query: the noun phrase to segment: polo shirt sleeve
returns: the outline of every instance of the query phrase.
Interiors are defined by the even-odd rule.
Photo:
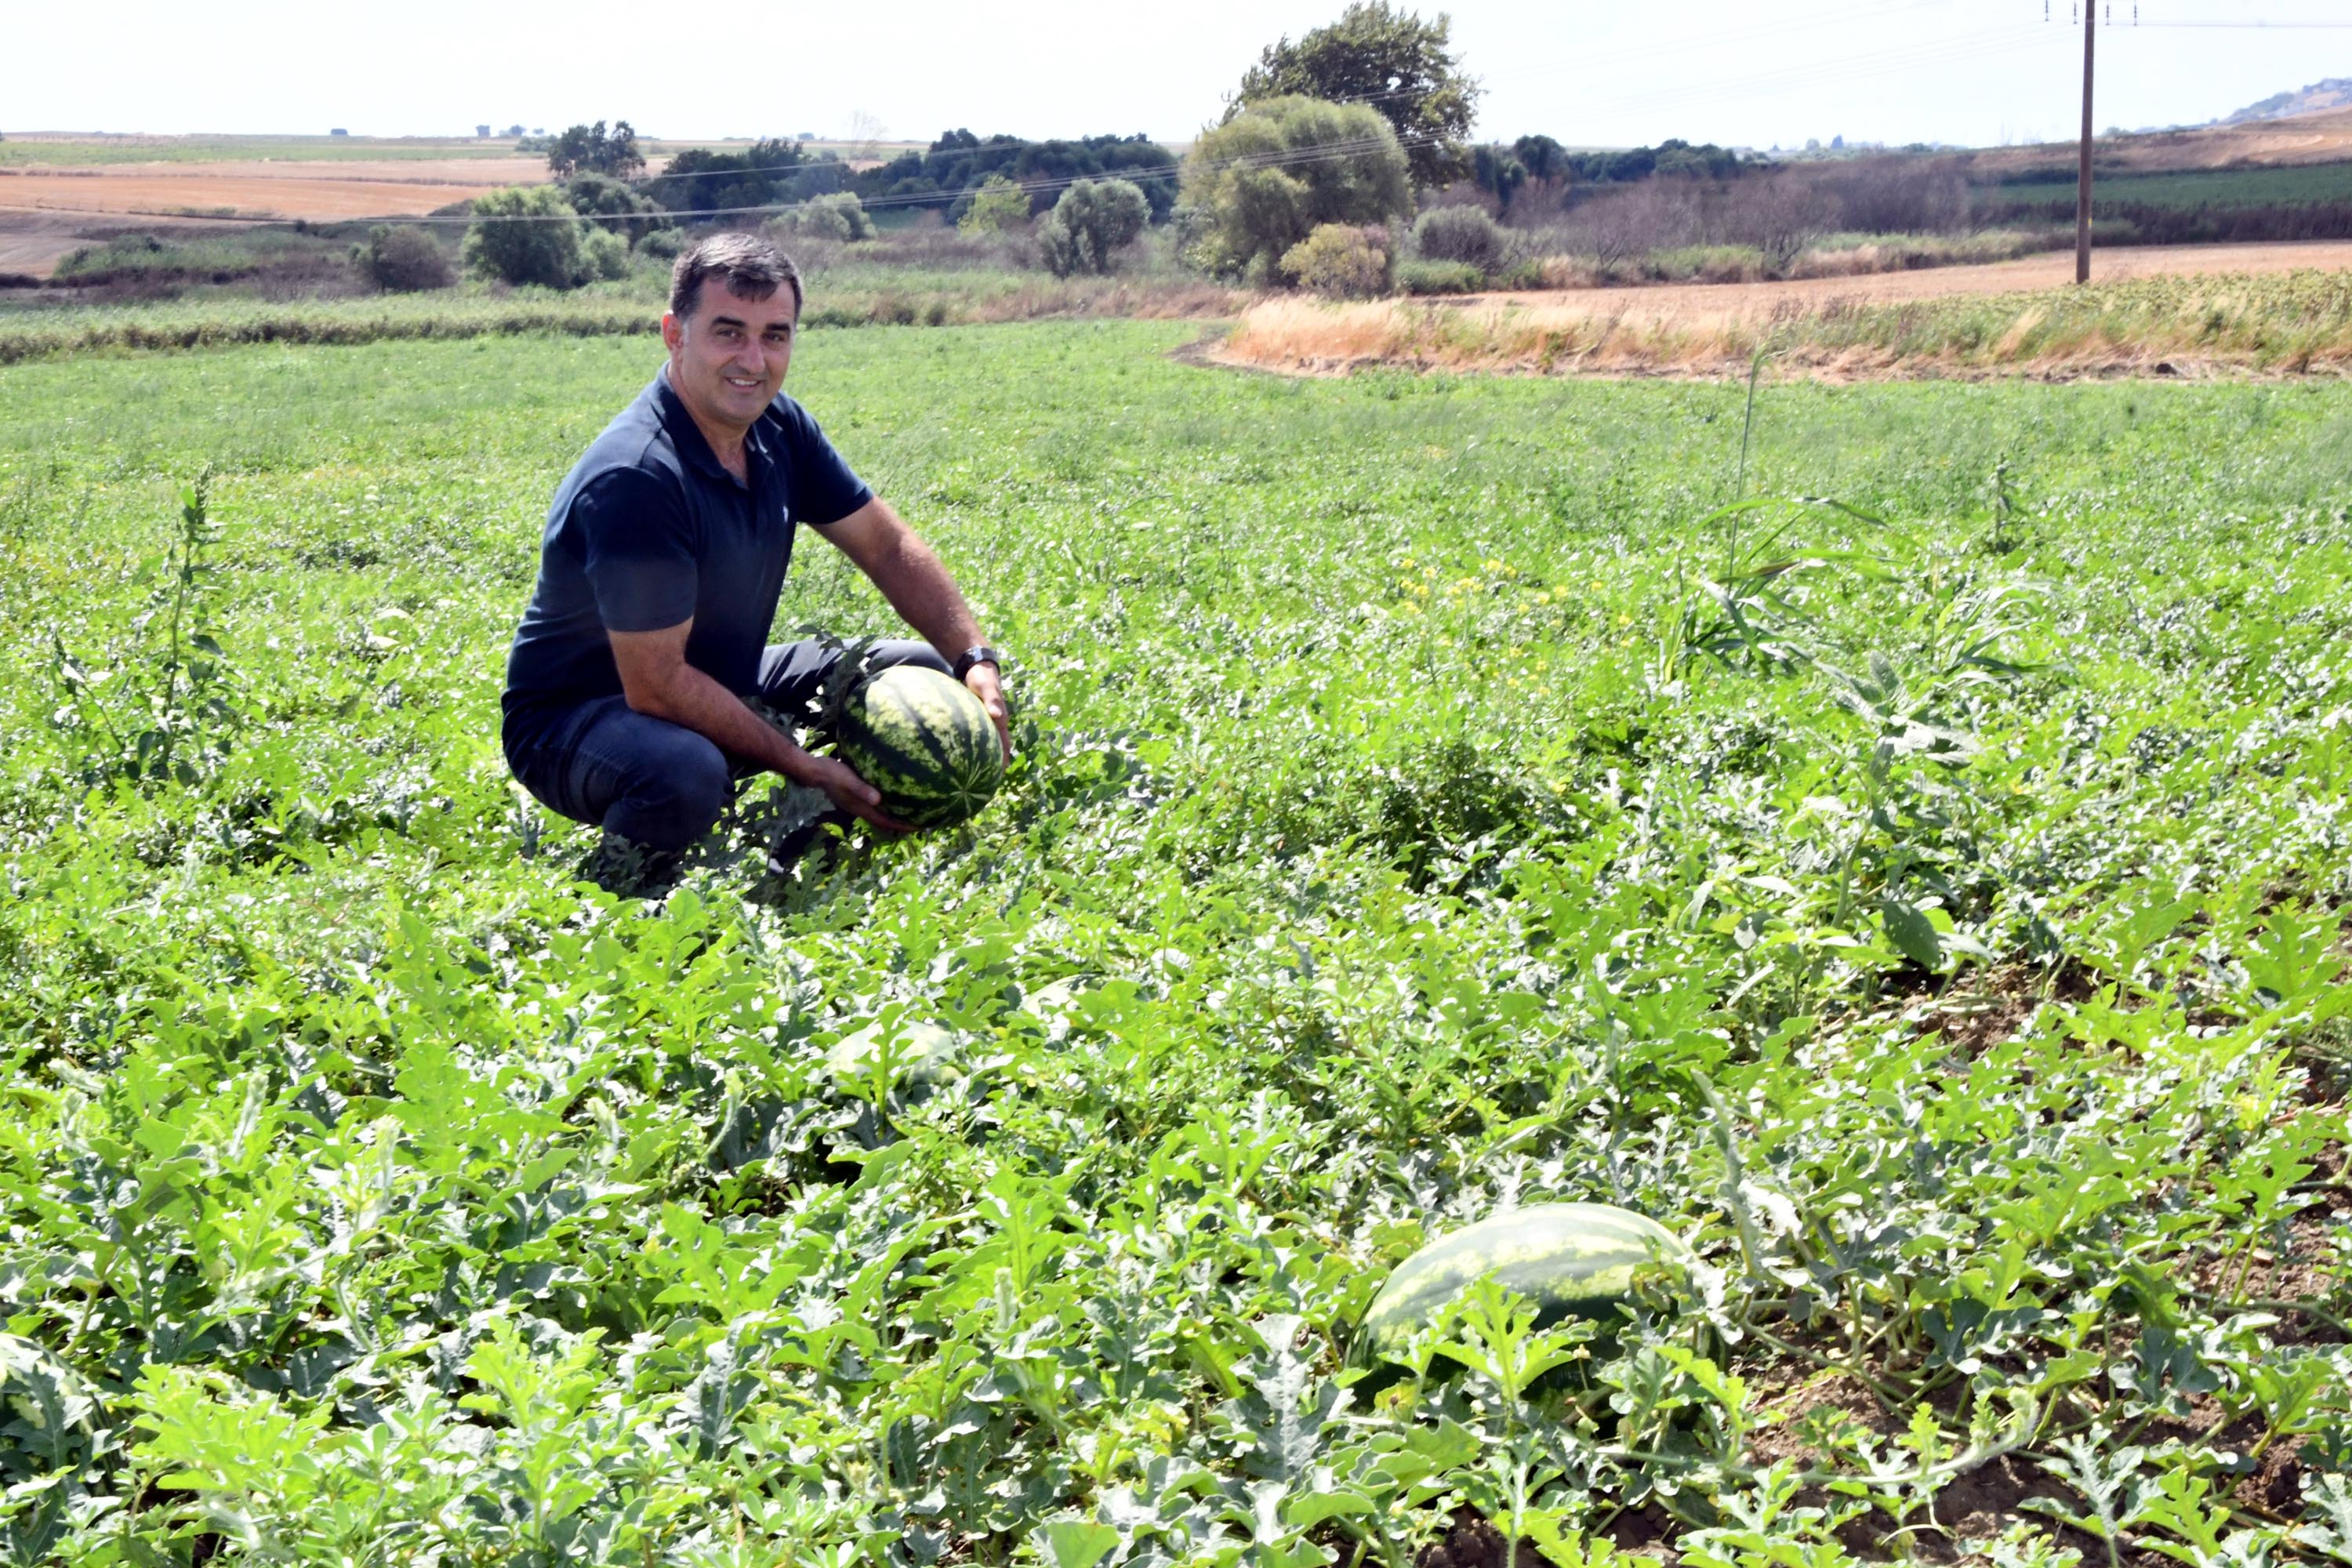
[[[783,407],[782,432],[788,448],[789,500],[793,519],[822,527],[841,521],[872,500],[874,493],[828,440],[814,419],[795,403],[787,402]]]
[[[698,604],[698,578],[693,528],[681,495],[659,477],[637,468],[617,468],[596,477],[572,502],[571,521],[581,539],[583,573],[594,596],[600,619],[608,632],[635,633],[665,629],[692,619]]]

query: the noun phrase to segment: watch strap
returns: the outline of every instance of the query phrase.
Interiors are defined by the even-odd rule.
[[[961,680],[977,664],[987,663],[1001,668],[1002,657],[996,650],[984,645],[977,645],[964,651],[954,662],[953,672],[955,679]]]

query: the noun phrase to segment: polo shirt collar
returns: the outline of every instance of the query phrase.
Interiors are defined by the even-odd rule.
[[[731,487],[738,482],[719,459],[685,404],[669,383],[666,363],[657,374],[654,395],[660,417],[681,458],[709,476]],[[747,448],[757,454],[756,424],[752,437],[747,439]]]

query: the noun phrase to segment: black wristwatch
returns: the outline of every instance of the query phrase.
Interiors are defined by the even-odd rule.
[[[975,665],[985,663],[1001,668],[1002,657],[996,650],[982,644],[967,649],[954,661],[953,675],[961,682]]]

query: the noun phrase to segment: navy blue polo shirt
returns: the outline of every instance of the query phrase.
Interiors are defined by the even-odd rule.
[[[538,584],[511,645],[502,700],[505,747],[510,756],[531,748],[583,701],[622,694],[607,633],[656,631],[692,619],[686,661],[739,695],[753,693],[799,522],[828,526],[856,512],[873,496],[794,399],[780,395],[746,437],[747,482],[739,482],[721,464],[662,374],[595,440],[560,486],[545,524]]]

